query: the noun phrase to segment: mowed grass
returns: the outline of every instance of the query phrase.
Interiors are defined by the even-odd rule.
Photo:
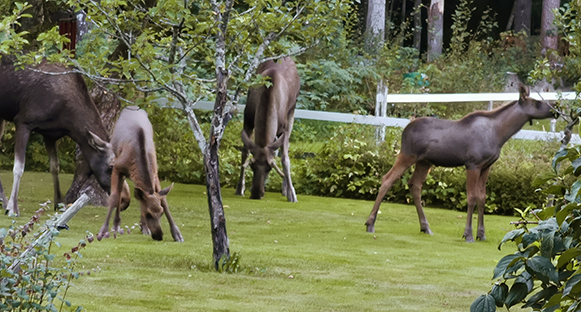
[[[377,221],[375,234],[366,233],[364,224],[373,202],[298,195],[299,203],[289,203],[279,194],[269,193],[260,201],[235,196],[233,189],[222,189],[231,251],[241,254],[242,273],[222,274],[212,271],[212,251],[209,216],[204,186],[176,184],[168,199],[171,211],[184,236],[185,243],[173,243],[165,218],[163,222],[165,236],[163,242],[157,242],[135,230],[130,234],[89,244],[82,252],[83,271],[98,267],[102,271],[77,279],[66,297],[75,305],[81,305],[89,311],[443,311],[468,311],[473,300],[490,289],[492,273],[497,261],[514,249],[510,244],[501,251],[496,250],[498,243],[511,227],[508,223],[516,218],[486,215],[487,241],[468,244],[462,238],[466,214],[461,212],[427,208],[426,213],[434,232],[433,236],[421,234],[414,206],[384,203]],[[19,223],[25,223],[40,203],[52,197],[52,181],[48,173],[25,172],[20,193],[22,217],[14,219]],[[62,232],[57,239],[63,246],[60,255],[83,238],[87,230],[96,234],[104,219],[106,208],[86,206],[69,224],[71,230]],[[122,224],[130,226],[139,221],[138,204],[134,199],[128,210],[122,213]],[[10,191],[12,178],[10,172],[0,172],[5,190]],[[0,226],[8,226],[13,219],[1,215]],[[69,186],[72,175],[61,175],[62,185]]]

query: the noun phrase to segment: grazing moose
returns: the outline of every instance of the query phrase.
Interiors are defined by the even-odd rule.
[[[161,189],[160,182],[158,176],[158,171],[152,126],[145,111],[141,110],[137,107],[133,106],[126,108],[122,111],[112,134],[111,144],[116,157],[113,166],[111,178],[111,195],[109,199],[109,209],[104,223],[97,237],[99,240],[107,233],[112,212],[116,208],[113,230],[120,233],[120,211],[129,206],[129,189],[125,181],[126,176],[134,182],[134,195],[140,201],[141,209],[141,216],[140,225],[143,234],[150,235],[155,240],[163,240],[163,234],[160,220],[164,212],[168,220],[173,239],[179,242],[183,242],[183,238],[171,215],[166,198],[173,186]]]
[[[472,216],[475,206],[478,206],[478,221],[477,238],[485,241],[485,231],[483,217],[486,194],[486,185],[491,165],[498,159],[502,147],[506,141],[522,128],[528,120],[549,118],[554,116],[552,109],[547,103],[529,98],[529,88],[521,85],[519,89],[520,97],[518,101],[511,102],[492,111],[478,111],[470,114],[457,121],[442,120],[428,117],[418,118],[408,124],[402,134],[401,150],[391,170],[384,176],[374,205],[366,224],[368,232],[374,232],[374,225],[381,202],[396,180],[411,166],[415,163],[415,170],[408,183],[417,211],[422,232],[432,234],[421,204],[421,189],[429,171],[432,166],[454,167],[465,166],[467,178],[466,184],[467,192],[467,217],[465,230],[463,236],[467,242],[474,242],[472,227]]]
[[[15,157],[13,173],[14,177],[12,192],[8,202],[0,182],[0,196],[6,206],[4,207],[10,215],[19,216],[18,191],[25,164],[25,150],[32,130],[43,136],[46,149],[49,156],[50,168],[53,178],[55,207],[62,199],[58,177],[59,169],[56,141],[64,136],[69,136],[76,142],[100,185],[105,191],[110,192],[111,164],[114,158],[109,141],[108,133],[101,120],[100,115],[88,92],[85,82],[80,74],[64,74],[68,69],[60,65],[44,63],[33,68],[38,70],[55,74],[47,74],[29,69],[19,70],[3,58],[0,68],[0,135],[1,139],[5,121],[15,122]]]
[[[269,78],[273,86],[267,87],[251,88],[248,93],[247,102],[244,112],[244,128],[241,135],[244,146],[242,152],[242,163],[240,176],[235,195],[244,195],[245,187],[245,169],[250,165],[254,173],[250,199],[261,199],[265,192],[265,181],[272,167],[283,177],[282,185],[282,195],[287,196],[288,202],[297,202],[296,194],[291,179],[289,152],[289,139],[293,126],[296,103],[300,88],[300,79],[294,61],[287,56],[278,62],[270,61],[261,64],[256,72],[261,75]],[[275,151],[281,147],[282,172],[278,167],[275,160]],[[249,138],[255,129],[255,143]],[[254,156],[248,160],[248,151]]]

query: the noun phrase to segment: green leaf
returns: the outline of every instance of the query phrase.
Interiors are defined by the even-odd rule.
[[[550,259],[543,256],[537,256],[526,260],[526,266],[535,272],[536,276],[545,283],[548,283],[549,280],[554,282],[558,284],[559,278],[558,274],[555,268]]]
[[[528,286],[524,283],[517,283],[515,282],[511,288],[509,293],[508,294],[506,299],[505,302],[506,307],[509,308],[518,303],[522,301],[528,294]]]
[[[571,187],[571,190],[569,194],[567,195],[565,195],[565,199],[570,202],[578,202],[578,199],[579,193],[581,190],[581,180],[577,180]]]
[[[572,259],[577,257],[581,255],[581,249],[577,247],[578,248],[573,248],[569,249],[562,254],[559,258],[557,264],[557,269],[561,269],[567,265],[570,261]]]
[[[573,275],[567,282],[563,290],[563,297],[564,297],[570,294],[577,294],[581,292],[581,284],[579,283],[581,280],[581,274],[576,274],[578,275]]]
[[[495,284],[492,289],[490,293],[490,295],[494,298],[495,302],[498,307],[502,307],[507,296],[509,290],[508,286],[504,283],[500,284]]]
[[[490,295],[482,295],[479,297],[471,304],[470,308],[470,312],[495,312],[496,310],[495,299]]]
[[[557,164],[566,159],[569,152],[569,149],[562,149],[558,151],[557,152],[554,157],[552,162],[552,166],[554,170],[554,172],[558,172],[557,165]]]
[[[514,264],[513,261],[520,259],[525,259],[522,256],[515,254],[512,255],[508,255],[504,257],[498,262],[496,268],[495,266],[493,277],[492,279],[496,279],[502,276],[506,271],[510,264]]]
[[[547,188],[548,189],[543,190],[543,193],[547,194],[551,194],[561,197],[559,196],[563,196],[566,192],[566,187],[562,185],[553,185]]]
[[[556,220],[557,224],[562,225],[563,222],[570,213],[574,210],[579,208],[579,204],[575,203],[570,203],[565,206],[559,211],[557,212],[556,216]]]
[[[529,298],[523,308],[531,307],[535,304],[539,303],[540,301],[545,300],[545,301],[552,297],[558,292],[558,288],[553,285],[537,293]]]
[[[541,255],[546,258],[551,258],[553,255],[554,240],[554,236],[555,232],[550,232],[542,236],[541,245]]]
[[[511,230],[513,231],[507,233],[502,240],[499,245],[498,248],[500,250],[502,245],[506,242],[506,241],[511,240],[511,241],[525,233],[525,230],[523,229],[518,229],[514,230]]]

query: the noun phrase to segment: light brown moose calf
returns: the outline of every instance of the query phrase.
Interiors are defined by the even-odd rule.
[[[116,212],[112,230],[121,233],[120,222],[120,211],[129,205],[128,187],[125,181],[126,176],[134,182],[134,196],[140,201],[141,209],[141,216],[140,225],[143,234],[151,235],[154,240],[162,240],[163,236],[160,219],[164,212],[168,220],[173,239],[179,242],[183,242],[183,238],[169,211],[166,196],[174,185],[161,189],[158,172],[152,126],[145,111],[141,110],[137,107],[133,106],[124,109],[121,113],[114,130],[111,142],[116,158],[113,166],[111,180],[111,195],[109,199],[109,208],[106,219],[97,236],[99,240],[106,235],[109,227],[109,222],[112,212],[116,207]]]

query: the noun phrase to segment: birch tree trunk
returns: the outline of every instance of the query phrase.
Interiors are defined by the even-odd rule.
[[[378,53],[382,46],[384,42],[385,28],[385,14],[386,4],[385,0],[369,0],[368,5],[366,25],[365,34],[365,45],[368,52],[373,54]]]
[[[438,57],[442,54],[443,44],[443,22],[444,0],[431,0],[431,2],[428,14],[428,55],[427,57],[428,61],[432,61]]]
[[[532,4],[532,0],[516,0],[515,7],[514,29],[515,33],[520,33],[518,32],[524,31],[528,37],[529,35],[530,37]]]
[[[547,49],[558,50],[558,41],[557,30],[553,23],[554,19],[554,15],[553,10],[559,8],[560,4],[560,0],[543,0],[541,24],[542,49],[545,53]]]
[[[414,3],[414,30],[413,47],[418,50],[418,53],[420,51],[421,47],[422,21],[421,23],[421,7],[422,3],[421,0],[415,0]]]

